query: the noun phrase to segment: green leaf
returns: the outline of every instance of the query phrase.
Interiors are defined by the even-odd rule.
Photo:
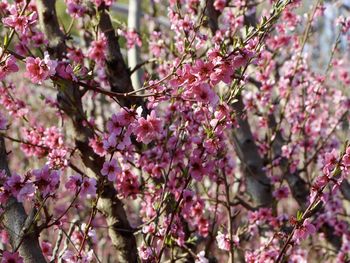
[[[8,34],[6,33],[4,37],[4,41],[3,45],[5,48],[8,44]]]
[[[301,221],[303,216],[303,213],[301,211],[297,211],[297,221]]]
[[[165,240],[165,244],[168,246],[171,246],[172,242],[171,236],[169,235],[168,235]]]
[[[198,239],[196,236],[192,236],[194,237],[190,237],[186,242],[186,243],[190,244],[194,244],[192,245],[196,244],[196,243]]]

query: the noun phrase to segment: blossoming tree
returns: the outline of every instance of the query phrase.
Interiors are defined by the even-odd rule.
[[[320,1],[279,0],[269,1],[237,0],[130,0],[129,26],[124,16],[115,11],[119,1],[107,0],[15,0],[0,0],[1,36],[0,61],[0,250],[1,262],[201,262],[319,262],[350,262],[350,238],[349,217],[350,185],[347,180],[350,167],[349,122],[349,32],[350,26],[349,7],[340,1],[333,4]],[[334,6],[338,9],[337,18],[331,21],[329,43],[320,42],[327,17]],[[329,55],[317,52],[321,45],[329,45]]]

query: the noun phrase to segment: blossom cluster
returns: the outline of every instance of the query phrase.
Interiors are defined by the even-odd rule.
[[[348,178],[350,170],[349,119],[350,102],[348,87],[350,83],[349,40],[350,20],[343,14],[329,23],[336,36],[330,46],[329,58],[318,53],[320,41],[332,4],[316,2],[312,9],[305,8],[304,1],[271,1],[267,3],[243,1],[156,0],[142,10],[144,14],[140,28],[130,28],[114,17],[118,0],[66,0],[61,3],[65,8],[51,13],[50,19],[40,12],[45,1],[1,1],[0,3],[1,35],[4,40],[0,53],[0,217],[7,217],[7,204],[16,200],[26,214],[33,210],[36,214],[29,230],[39,237],[40,253],[47,261],[82,262],[103,262],[109,258],[127,262],[139,258],[142,262],[185,261],[201,263],[241,260],[247,262],[307,262],[311,258],[324,258],[330,262],[347,262],[350,256],[349,213],[345,205],[350,199]],[[18,251],[8,245],[14,237],[4,221],[0,228],[1,262],[25,262],[21,239]],[[141,62],[134,69],[128,68],[132,61],[123,61],[126,50],[135,48]],[[140,90],[131,89],[136,82],[131,78],[138,73],[142,74]],[[60,18],[65,11],[71,24],[67,28]],[[102,30],[106,21],[110,30]],[[299,14],[304,8],[308,15]],[[167,15],[165,21],[158,14]]]

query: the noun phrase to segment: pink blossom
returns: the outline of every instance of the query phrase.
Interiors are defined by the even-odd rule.
[[[14,72],[18,72],[19,69],[16,63],[16,60],[14,56],[10,55],[5,58],[5,61],[2,61],[0,64],[0,80],[3,80],[9,73]],[[3,52],[1,48],[0,49],[0,55]]]
[[[141,259],[141,260],[149,262],[147,261],[150,261],[153,257],[153,252],[151,248],[150,247],[142,246],[138,248],[138,252]]]
[[[67,151],[64,147],[60,148],[54,149],[50,151],[47,157],[48,158],[48,162],[47,163],[51,169],[61,169],[67,166],[68,166]]]
[[[65,185],[65,188],[68,190],[75,192],[78,190],[82,182],[82,178],[80,174],[78,174],[70,176],[68,180]]]
[[[120,134],[122,129],[129,125],[135,120],[135,115],[134,117],[133,112],[129,112],[123,109],[121,109],[117,114],[113,114],[111,118],[107,123],[107,128],[110,133],[114,133],[118,135]]]
[[[197,258],[195,262],[196,263],[209,263],[209,261],[205,256],[205,251],[201,251],[197,254]]]
[[[105,4],[107,6],[111,6],[113,2],[113,0],[93,0],[93,2],[94,2],[96,6],[100,6],[101,4]]]
[[[200,235],[204,237],[208,236],[209,232],[209,220],[206,219],[202,217],[198,220],[198,231]],[[203,212],[203,208],[204,209],[203,207],[201,211]]]
[[[50,243],[46,241],[42,241],[41,244],[41,248],[44,255],[48,258],[50,258],[52,255],[52,247],[51,243]]]
[[[314,225],[310,223],[311,219],[309,218],[307,218],[300,227],[298,227],[295,231],[293,238],[297,240],[303,240],[307,238],[307,236],[314,234],[316,232],[316,228]]]
[[[73,0],[67,0],[67,12],[74,18],[76,18],[83,17],[84,13],[85,13],[86,9],[82,4],[77,1]]]
[[[35,189],[33,184],[31,183],[25,183],[22,188],[18,192],[16,197],[19,202],[23,202],[25,200],[32,200],[32,199],[34,196]]]
[[[8,243],[10,242],[10,238],[9,235],[6,230],[1,230],[0,233],[0,239],[2,243]]]
[[[350,167],[350,147],[347,147],[346,152],[343,157],[342,160],[342,164],[346,167]]]
[[[2,259],[1,263],[22,263],[24,262],[23,258],[19,255],[19,252],[11,253],[7,251],[4,251],[2,254]]]
[[[89,140],[89,144],[92,149],[93,149],[95,153],[102,157],[103,156],[107,153],[106,152],[103,146],[103,142],[100,137],[94,136],[94,138],[90,138]]]
[[[289,188],[287,186],[283,186],[278,188],[273,192],[273,196],[278,200],[285,199],[283,198],[288,198],[289,194]]]
[[[71,65],[66,63],[61,62],[57,64],[56,70],[57,74],[61,77],[68,80],[72,80],[76,81],[77,79],[74,75],[73,69]]]
[[[135,46],[136,45],[140,47],[142,46],[142,42],[140,37],[138,33],[134,30],[129,30],[125,31],[121,31],[120,33],[126,38],[127,42],[127,48],[129,48],[129,49]]]
[[[194,66],[192,70],[193,74],[198,75],[199,78],[204,79],[209,77],[211,72],[213,71],[214,67],[213,63],[209,61],[207,62],[202,61],[204,60],[196,60],[195,66]]]
[[[161,32],[152,31],[151,34],[149,42],[149,48],[151,52],[152,55],[156,57],[161,57],[159,56],[164,55],[164,48],[165,44],[163,39],[161,39]]]
[[[232,81],[232,77],[234,73],[234,69],[229,61],[221,61],[215,66],[217,66],[214,70],[210,75],[210,79],[212,84],[215,85],[219,83],[221,81],[227,84],[228,84]]]
[[[15,197],[16,197],[19,202],[22,202],[27,199],[31,199],[34,195],[35,189],[32,183],[28,182],[25,178],[23,178],[19,175],[14,173],[14,174],[9,177],[5,185],[5,189],[6,189]]]
[[[336,19],[336,24],[341,26],[342,33],[344,34],[348,32],[350,28],[350,19],[348,17],[346,18],[342,16],[341,16]]]
[[[222,12],[224,9],[226,5],[226,0],[215,0],[214,3],[214,8],[217,10]]]
[[[202,179],[206,172],[204,167],[203,162],[199,157],[193,157],[190,162],[191,166],[190,173],[193,178],[198,181],[202,180]]]
[[[209,84],[205,83],[201,83],[200,85],[197,85],[193,87],[193,92],[194,96],[197,101],[205,103],[209,103],[212,105],[218,104],[219,98],[215,92],[212,89]]]
[[[92,42],[91,45],[91,46],[88,52],[88,55],[90,59],[99,63],[102,63],[105,59],[105,55],[107,44],[105,37],[101,37],[100,39]]]
[[[33,171],[33,175],[35,176],[35,184],[40,192],[45,197],[49,194],[54,192],[58,186],[59,184],[60,179],[60,175],[59,171],[54,170],[50,170],[49,166],[45,165],[42,169],[38,169]]]
[[[219,231],[216,237],[216,240],[218,244],[218,248],[223,250],[230,251],[231,249],[231,243],[229,237],[228,239],[228,235],[225,235]]]
[[[101,172],[102,175],[107,176],[109,181],[114,182],[116,181],[117,174],[119,174],[122,172],[117,160],[115,159],[110,160],[112,161],[106,162],[104,163]]]
[[[148,115],[146,119],[142,117],[139,118],[135,129],[134,128],[134,132],[137,137],[137,141],[142,142],[146,144],[150,143],[153,140],[159,137],[162,130],[162,126],[161,121],[160,119],[156,117],[155,111],[152,111],[150,115]]]
[[[79,190],[80,188],[80,193],[83,197],[89,195],[94,196],[96,193],[96,187],[97,183],[96,179],[83,177],[79,174],[76,175],[70,176],[68,181],[66,182],[65,186],[67,190],[75,191],[75,192]]]
[[[136,198],[136,194],[138,194],[140,185],[138,181],[138,177],[129,169],[124,169],[122,173],[117,178],[117,182],[116,186],[118,191],[122,196]]]
[[[26,70],[27,70],[25,74],[26,77],[30,78],[33,83],[40,84],[45,80],[54,75],[56,72],[55,70],[57,66],[57,62],[55,60],[51,60],[48,54],[49,53],[46,53],[44,59],[28,57],[26,60]]]
[[[72,49],[68,49],[68,55],[67,53],[68,58],[72,60],[73,62],[78,63],[82,63],[83,59],[84,59],[84,55],[81,49],[77,49],[71,48]]]
[[[325,155],[324,164],[327,169],[331,171],[332,170],[333,170],[338,161],[338,157],[337,153],[335,149],[333,149],[332,152],[326,152]]]
[[[97,187],[97,183],[96,179],[92,178],[88,178],[84,177],[81,186],[81,195],[84,196],[86,195],[95,196],[96,194]]]
[[[89,263],[93,261],[93,250],[91,250],[86,253],[82,253],[78,255],[78,254],[70,250],[66,250],[62,258],[63,258],[65,262],[70,263]]]
[[[28,17],[24,15],[20,16],[17,11],[15,6],[13,5],[10,9],[11,15],[2,19],[2,22],[7,26],[13,28],[18,32],[22,33],[23,34],[27,31],[28,27],[32,24],[36,22],[37,16],[36,12],[35,12],[31,15]]]

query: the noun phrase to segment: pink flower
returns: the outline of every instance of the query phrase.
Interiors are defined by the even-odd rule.
[[[0,233],[0,241],[3,243],[8,243],[10,242],[10,238],[9,235],[6,230],[1,230]]]
[[[350,27],[350,18],[346,18],[342,16],[341,16],[336,19],[336,24],[340,26],[343,34],[347,33],[349,31]]]
[[[132,198],[136,198],[136,194],[140,191],[139,190],[140,185],[138,181],[138,177],[128,169],[125,169],[120,175],[117,179],[117,184],[116,186],[118,191],[122,196],[127,197],[131,196]]]
[[[83,177],[79,174],[76,175],[70,176],[68,181],[67,181],[65,185],[66,189],[77,192],[79,188],[80,190],[80,194],[83,196],[92,195],[93,197],[96,193],[96,185],[97,183],[95,179],[93,178],[85,178],[87,177],[81,178]]]
[[[92,60],[96,61],[96,62],[101,64],[105,59],[105,53],[107,45],[107,43],[105,37],[101,37],[100,39],[92,42],[91,45],[91,46],[88,52],[88,57]]]
[[[223,250],[230,251],[231,247],[230,240],[227,235],[225,235],[219,231],[216,237],[216,240],[218,244],[218,248]]]
[[[93,261],[93,250],[91,250],[87,252],[81,253],[81,255],[79,255],[76,253],[70,250],[66,250],[62,258],[63,258],[65,262],[70,263],[89,263]]]
[[[342,160],[342,164],[346,167],[350,167],[350,148],[349,146],[346,150],[346,152],[343,157]]]
[[[76,192],[80,186],[82,182],[82,178],[80,174],[76,174],[78,175],[73,175],[69,177],[68,181],[66,182],[65,187],[68,191],[69,190]]]
[[[83,196],[90,195],[92,196],[96,195],[96,186],[97,184],[96,179],[92,178],[88,178],[84,177],[82,182],[81,189],[81,193]]]
[[[308,218],[305,220],[304,220],[303,224],[295,230],[294,236],[293,238],[297,240],[302,240],[306,239],[308,235],[311,235],[315,233],[316,231],[316,227],[312,224],[309,222],[312,221]]]
[[[20,175],[13,173],[8,179],[5,185],[5,188],[7,185],[13,195],[16,196],[21,189],[23,185],[22,179]]]
[[[57,74],[61,77],[68,80],[75,80],[76,82],[77,78],[74,75],[73,69],[71,65],[67,63],[62,62],[58,63],[58,64],[56,68]]]
[[[26,183],[20,190],[17,195],[17,199],[19,202],[23,202],[25,200],[30,200],[34,197],[35,189],[33,184],[31,183]]]
[[[48,155],[48,161],[47,163],[51,169],[60,169],[66,167],[68,164],[67,155],[67,151],[65,148],[61,147],[62,148],[57,148],[50,151]]]
[[[84,59],[84,55],[81,49],[77,49],[71,48],[73,49],[68,49],[68,55],[67,53],[68,58],[72,60],[73,62],[78,63],[82,63],[83,59]]]
[[[195,65],[192,70],[192,73],[196,75],[202,79],[209,78],[210,74],[213,71],[214,67],[213,63],[209,61],[210,62],[205,62],[202,60],[197,60],[195,63]]]
[[[76,1],[72,0],[68,0],[67,3],[67,12],[74,18],[76,18],[83,17],[84,13],[85,13],[86,9],[83,5],[78,2],[78,4]]]
[[[97,155],[102,156],[104,156],[106,153],[105,149],[103,147],[103,142],[101,138],[95,135],[94,138],[90,138],[89,141],[89,145]]]
[[[190,163],[191,167],[190,169],[190,173],[193,178],[198,181],[201,181],[206,172],[204,167],[203,165],[203,161],[198,157],[192,157]]]
[[[93,1],[97,7],[98,6],[99,6],[103,3],[107,6],[111,6],[113,1],[114,0],[93,0]]]
[[[116,181],[117,174],[120,174],[122,171],[116,159],[113,159],[109,162],[105,162],[103,165],[103,169],[102,167],[101,173],[102,175],[107,176],[109,181],[114,182]]]
[[[337,151],[334,149],[330,152],[325,153],[324,162],[325,167],[330,171],[334,169],[336,164],[337,164],[337,157],[338,159]]]
[[[218,104],[219,98],[215,92],[213,90],[208,83],[202,83],[193,87],[193,92],[194,96],[197,101],[202,102],[206,104],[208,103],[212,105]]]
[[[22,179],[22,177],[16,174],[13,174],[12,176],[8,178],[7,182],[5,184],[5,190],[12,193],[11,194],[15,197],[16,197],[19,202],[23,202],[24,200],[29,199],[30,201],[34,195],[35,189],[32,183],[26,181],[26,179]]]
[[[110,133],[114,133],[118,135],[121,133],[122,129],[129,125],[135,120],[135,118],[132,112],[129,112],[123,109],[121,109],[117,114],[113,114],[111,118],[107,123],[107,128],[109,132]]]
[[[273,196],[278,200],[285,199],[283,198],[288,198],[289,194],[289,188],[287,186],[283,186],[279,188],[278,188],[273,192]]]
[[[137,141],[142,142],[146,144],[150,143],[153,140],[157,138],[160,134],[162,130],[162,126],[161,121],[158,117],[157,119],[155,113],[153,110],[149,116],[147,116],[147,119],[143,118],[144,117],[139,118],[135,129],[134,132],[137,137]]]
[[[196,263],[209,263],[209,261],[205,256],[205,251],[202,251],[197,254],[197,258],[195,262]]]
[[[44,241],[42,241],[41,244],[41,248],[44,255],[49,258],[50,257],[52,256],[52,247],[51,243]]]
[[[217,10],[222,12],[224,9],[226,5],[226,0],[215,0],[214,4],[214,8]]]
[[[10,9],[10,11],[11,15],[2,19],[2,22],[7,26],[13,28],[18,32],[20,32],[23,34],[27,31],[28,27],[36,21],[37,17],[37,12],[33,12],[29,17],[25,16],[20,16],[18,13],[15,5],[13,5]]]
[[[19,252],[11,253],[7,251],[4,251],[2,255],[2,259],[1,263],[22,263],[24,262],[23,258],[19,255]]]
[[[149,262],[147,261],[150,261],[153,257],[153,252],[151,248],[149,247],[147,247],[143,245],[142,246],[138,248],[138,252],[141,259],[141,260]]]
[[[54,170],[50,170],[49,166],[45,165],[42,169],[38,169],[33,171],[33,175],[34,175],[36,180],[35,184],[40,192],[41,191],[42,195],[45,197],[49,194],[54,192],[58,186],[59,184],[60,179],[60,175],[59,171]]]
[[[27,70],[25,74],[26,77],[30,78],[33,83],[40,84],[45,80],[52,76],[56,73],[57,62],[54,60],[50,60],[48,53],[46,53],[44,59],[28,57],[26,60],[26,70]]]
[[[9,73],[14,72],[18,72],[19,69],[16,63],[16,60],[14,56],[11,55],[6,57],[5,61],[2,61],[0,64],[0,80],[3,80]],[[3,52],[1,48],[0,49],[0,54]]]
[[[123,31],[121,31],[120,35],[122,35],[126,38],[127,42],[127,48],[129,48],[129,49],[135,46],[136,45],[140,47],[142,46],[142,42],[140,37],[138,33],[134,30],[129,30],[125,32]]]
[[[198,224],[198,231],[201,236],[206,237],[209,233],[209,221],[203,217],[199,219]],[[203,212],[203,207],[201,211]]]

